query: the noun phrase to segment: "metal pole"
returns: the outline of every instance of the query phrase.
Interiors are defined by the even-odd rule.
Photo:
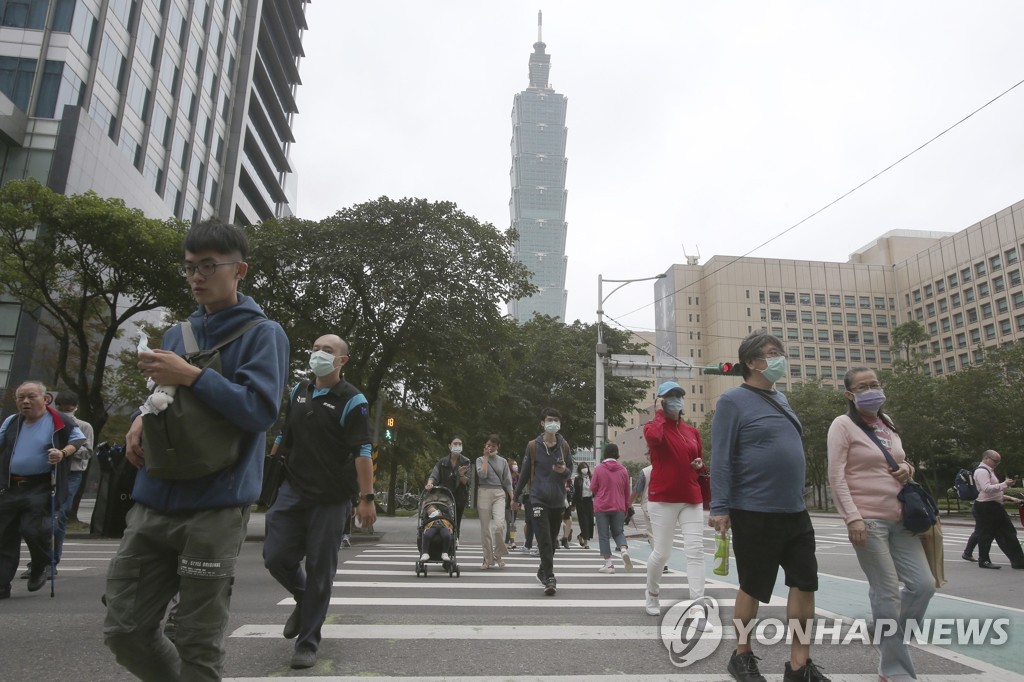
[[[594,435],[594,451],[595,461],[600,461],[603,444],[603,428],[605,417],[604,410],[605,406],[604,385],[604,368],[602,360],[602,355],[604,351],[603,344],[603,279],[599,273],[598,278],[597,340],[595,362],[596,379],[595,383],[596,389]]]

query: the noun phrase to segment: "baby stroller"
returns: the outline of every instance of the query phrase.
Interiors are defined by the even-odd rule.
[[[431,490],[421,492],[417,515],[417,550],[419,554],[415,567],[417,576],[427,576],[427,563],[440,563],[450,576],[460,577],[460,571],[456,558],[456,551],[458,535],[456,524],[454,495],[446,487],[436,486]],[[440,532],[436,533],[428,542],[424,543],[424,532],[431,524],[439,524],[450,530],[451,541],[448,547],[444,547]],[[432,518],[427,508],[440,512]],[[448,553],[448,561],[442,561],[442,553]],[[428,554],[430,558],[426,561],[421,560],[422,554]]]

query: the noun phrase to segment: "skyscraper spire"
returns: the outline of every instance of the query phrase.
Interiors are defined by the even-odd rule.
[[[546,45],[542,40],[542,11],[538,10],[538,40],[533,46],[535,51],[530,55],[529,66],[529,88],[536,89],[551,90],[548,82],[550,69],[550,55],[545,54]]]

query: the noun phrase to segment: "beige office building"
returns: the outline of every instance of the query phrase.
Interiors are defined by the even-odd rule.
[[[918,351],[934,354],[927,361],[926,372],[936,375],[954,372],[982,359],[983,349],[1009,344],[1024,336],[1024,303],[1020,259],[1024,244],[1024,205],[1024,200],[957,233],[897,230],[886,233],[851,255],[846,263],[717,256],[702,264],[675,264],[655,283],[657,347],[678,358],[692,361],[695,368],[721,362],[736,362],[740,340],[753,330],[765,328],[785,342],[791,375],[776,385],[782,390],[806,380],[840,387],[847,368],[858,366],[885,369],[893,365],[892,330],[899,324],[915,318],[932,336]],[[718,395],[741,382],[739,377],[707,376],[697,370],[691,380],[681,382],[687,390],[687,420],[699,424],[715,405]],[[619,434],[619,440],[630,440],[629,434]]]

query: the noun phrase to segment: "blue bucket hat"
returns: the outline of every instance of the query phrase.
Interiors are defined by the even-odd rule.
[[[673,381],[668,381],[663,383],[658,387],[657,396],[662,397],[671,392],[678,391],[684,396],[686,392],[679,384]]]

